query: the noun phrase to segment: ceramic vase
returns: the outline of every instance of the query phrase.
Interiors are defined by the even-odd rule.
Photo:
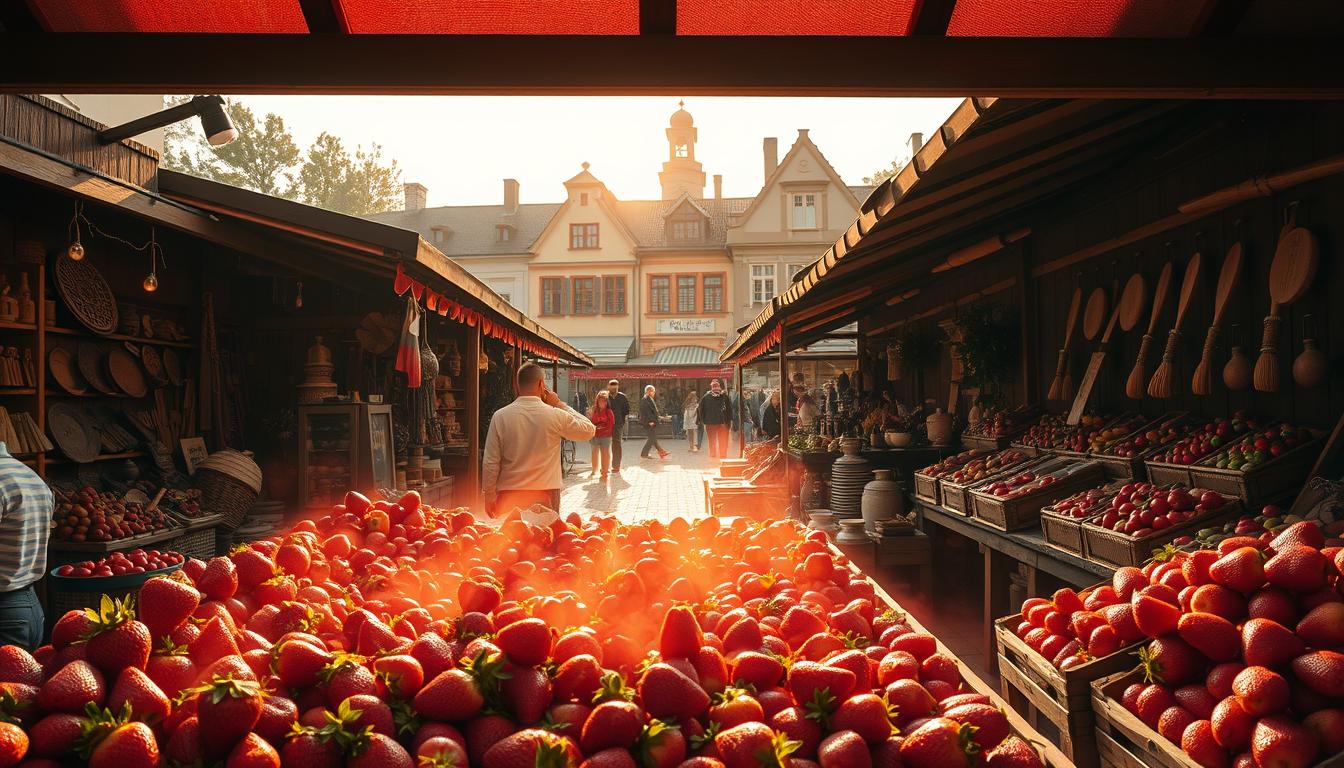
[[[902,514],[904,506],[900,484],[893,479],[893,470],[887,469],[873,470],[874,479],[865,486],[861,502],[861,507],[865,530],[871,533],[876,533],[876,522],[890,519],[898,514]]]

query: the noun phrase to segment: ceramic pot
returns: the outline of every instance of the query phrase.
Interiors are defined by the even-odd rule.
[[[829,534],[834,532],[836,526],[834,514],[828,510],[815,510],[809,514],[810,522],[808,527],[813,530],[817,530],[825,532]]]
[[[843,455],[833,463],[831,474],[830,508],[838,519],[859,517],[861,513],[861,498],[864,486],[872,477],[872,465],[860,455],[861,441],[857,439],[842,439],[841,444]]]
[[[949,445],[952,440],[952,416],[939,408],[936,412],[928,417],[926,421],[929,440],[936,445]]]
[[[870,444],[872,448],[877,449],[884,447],[884,434],[874,429],[870,437]]]
[[[1299,386],[1305,388],[1313,388],[1322,385],[1326,379],[1329,365],[1327,356],[1320,350],[1315,339],[1307,338],[1302,341],[1303,351],[1295,358],[1292,368],[1292,372],[1295,383]]]
[[[867,535],[864,530],[864,522],[860,519],[844,519],[839,521],[840,530],[835,539],[837,543],[846,544],[863,544],[869,541]]]
[[[913,439],[913,435],[909,432],[900,432],[890,431],[883,434],[887,446],[895,448],[906,447],[910,445]]]
[[[876,533],[876,522],[887,520],[903,512],[904,503],[900,484],[893,479],[893,470],[887,469],[873,470],[874,479],[865,486],[862,496],[861,507],[865,530],[871,533]]]

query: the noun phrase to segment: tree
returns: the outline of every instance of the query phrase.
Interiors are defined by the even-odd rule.
[[[903,167],[909,162],[909,158],[898,157],[887,167],[875,171],[872,175],[866,176],[862,179],[863,184],[869,186],[875,186],[892,177],[896,176]]]
[[[309,148],[297,176],[298,199],[309,204],[354,215],[363,215],[393,209],[398,201],[400,189],[400,171],[394,159],[384,165],[381,147],[375,143],[367,151],[357,146],[352,157],[337,137],[323,131]]]
[[[176,123],[165,130],[164,164],[176,170],[270,195],[293,197],[289,174],[300,158],[299,150],[281,117],[269,112],[259,126],[255,115],[247,106],[235,101],[228,101],[225,108],[239,133],[238,139],[226,145],[213,147],[204,142],[195,120]],[[168,105],[182,102],[188,97],[173,97]]]

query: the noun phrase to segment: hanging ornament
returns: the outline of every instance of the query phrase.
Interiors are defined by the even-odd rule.
[[[151,228],[151,240],[148,249],[150,253],[151,259],[150,271],[143,281],[142,286],[145,291],[149,293],[157,292],[159,285],[159,281],[157,277],[156,270],[159,259],[155,228]]]
[[[295,308],[303,308],[303,285],[302,281],[297,281],[297,290],[294,304]]]
[[[70,229],[73,229],[73,238],[67,250],[67,256],[73,261],[81,261],[85,256],[85,250],[81,240],[80,226],[79,222],[80,216],[80,203],[77,199],[75,202],[75,212],[72,218]]]

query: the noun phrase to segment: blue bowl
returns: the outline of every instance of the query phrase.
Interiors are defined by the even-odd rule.
[[[75,577],[58,575],[59,566],[49,571],[50,588],[67,592],[105,592],[135,588],[140,586],[151,578],[160,575],[166,575],[181,569],[181,563],[160,569],[136,574],[126,574],[103,577]]]

